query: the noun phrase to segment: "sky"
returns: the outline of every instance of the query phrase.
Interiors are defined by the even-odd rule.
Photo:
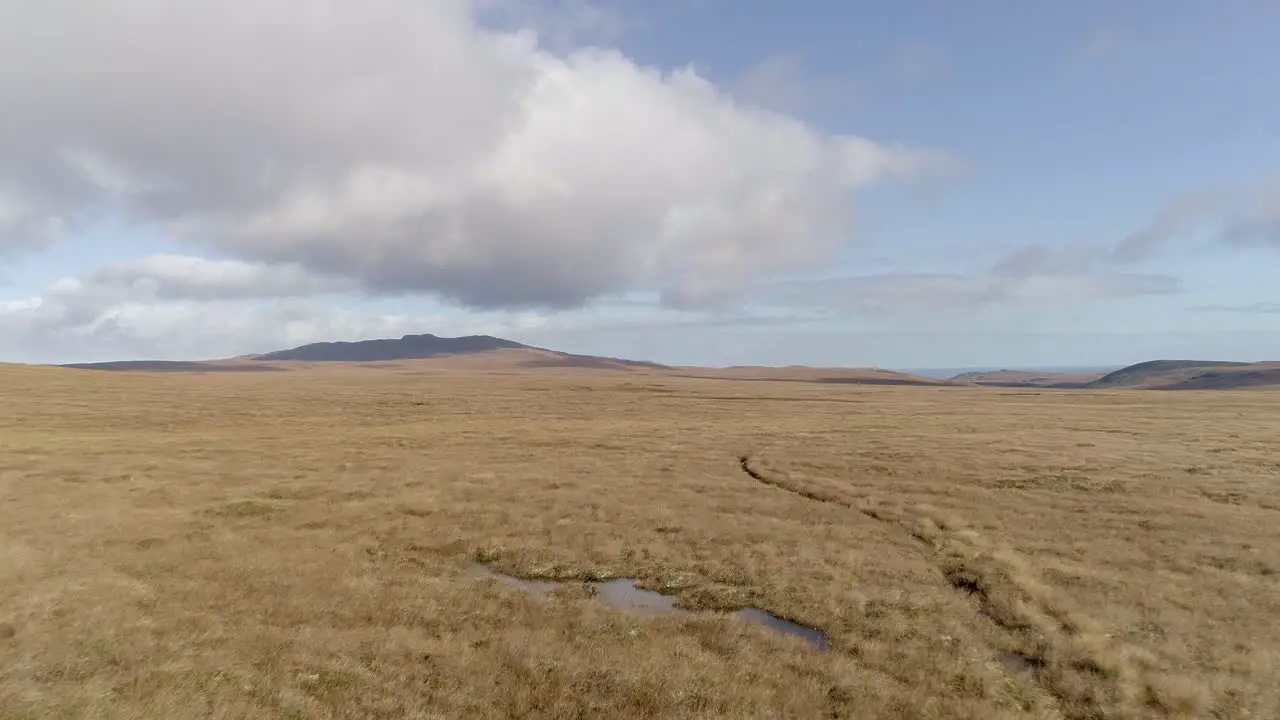
[[[230,357],[321,341],[397,337],[407,333],[490,334],[553,349],[681,364],[930,367],[1116,366],[1156,358],[1280,360],[1280,72],[1280,4],[1258,1],[1155,0],[1054,2],[634,0],[0,0],[0,361],[45,363]]]

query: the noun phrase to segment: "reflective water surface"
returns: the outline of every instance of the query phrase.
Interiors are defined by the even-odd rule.
[[[830,649],[830,642],[825,633],[820,630],[789,621],[757,608],[749,608],[737,611],[736,616],[750,622],[762,625],[774,631],[800,638],[816,648],[824,651]]]
[[[608,581],[588,583],[597,589],[597,598],[613,608],[621,611],[644,614],[690,614],[675,606],[676,597],[638,588],[634,579],[622,578]],[[792,622],[757,608],[746,608],[734,612],[733,616],[747,622],[760,625],[776,632],[799,638],[811,646],[823,651],[830,649],[829,638],[821,630]],[[496,572],[483,565],[473,565],[468,574],[473,577],[493,579],[505,585],[537,594],[545,593],[562,586],[559,582],[526,580]]]

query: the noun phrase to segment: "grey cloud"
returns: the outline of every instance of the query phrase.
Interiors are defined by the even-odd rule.
[[[1170,244],[1226,206],[1227,194],[1218,192],[1201,192],[1181,195],[1165,206],[1144,226],[1112,243],[1073,242],[1059,247],[1027,246],[1016,248],[994,263],[990,271],[993,276],[1012,280],[1046,276],[1078,276],[1105,272],[1109,269],[1137,264],[1158,257]]]
[[[997,277],[1012,279],[1023,279],[1043,275],[1061,275],[1084,274],[1093,270],[1105,257],[1105,252],[1096,246],[1076,242],[1060,248],[1051,248],[1040,246],[1028,246],[1016,249],[995,263],[991,269],[991,274]]]
[[[82,279],[60,281],[37,297],[0,302],[0,362],[83,362],[126,359],[208,359],[269,351],[317,341],[358,340],[427,332],[445,335],[490,334],[549,347],[571,349],[584,340],[589,351],[594,341],[621,334],[705,332],[795,329],[823,318],[810,312],[659,313],[654,316],[621,320],[595,316],[592,312],[545,315],[537,313],[484,313],[385,314],[361,309],[358,301],[343,310],[317,303],[314,299],[289,296],[290,278],[262,278],[276,290],[263,289],[251,298],[242,278],[261,275],[263,267],[237,268],[234,260],[214,273],[204,266],[196,283],[184,281],[190,270],[179,270],[189,258],[166,259],[160,262],[153,258],[100,270]],[[166,278],[173,290],[161,292],[155,278]]]
[[[66,226],[65,221],[51,208],[31,203],[12,191],[6,193],[5,188],[0,184],[0,251],[6,250],[20,252],[41,250],[58,241],[62,236]]]
[[[1005,304],[1065,302],[1177,293],[1182,291],[1181,282],[1169,276],[1115,273],[1010,277],[988,274],[970,275],[952,274],[890,273],[886,274],[779,283],[762,287],[755,296],[762,302],[784,305],[818,307],[871,316],[891,316],[963,312],[984,306]]]
[[[245,301],[172,302],[168,303],[122,304],[99,308],[86,317],[70,317],[51,305],[0,303],[0,354],[6,362],[86,362],[127,359],[189,360],[219,358],[266,351],[333,338],[368,339],[430,330],[449,331],[447,324],[433,319],[342,312],[297,301],[277,302]]]
[[[107,265],[79,278],[63,278],[33,297],[0,301],[0,362],[66,362],[120,359],[204,359],[268,351],[316,341],[357,340],[425,332],[456,335],[482,333],[506,336],[548,323],[548,316],[528,312],[466,313],[438,311],[427,314],[391,314],[364,309],[358,296],[337,295],[353,288],[348,279],[314,276],[301,268],[173,255],[159,255]]]
[[[1222,238],[1227,244],[1244,247],[1269,247],[1280,248],[1280,191],[1277,190],[1275,198],[1262,204],[1250,212],[1239,212],[1227,220],[1222,231]]]
[[[874,364],[903,367],[936,365],[938,344],[946,343],[950,364],[1002,363],[1012,357],[987,355],[980,363],[962,359],[968,354],[1047,349],[1047,339],[1015,334],[1003,335],[1004,350],[983,344],[981,333],[951,333],[954,315],[1000,304],[1065,301],[1176,291],[1177,281],[1159,276],[1088,276],[1012,280],[987,276],[900,274],[756,285],[751,294],[755,309],[714,313],[660,311],[643,318],[588,311],[567,314],[499,313],[386,314],[353,308],[341,310],[287,294],[308,292],[309,279],[286,274],[272,278],[259,266],[163,256],[107,267],[80,279],[59,282],[38,297],[0,302],[0,360],[30,362],[64,362],[124,359],[202,359],[266,351],[321,340],[355,340],[427,332],[449,335],[485,333],[561,350],[683,363]],[[894,334],[850,332],[854,315],[894,319]],[[1077,362],[1079,349],[1064,341],[1042,365]],[[921,334],[901,331],[931,325],[918,319],[940,317],[939,332]],[[257,278],[262,298],[248,299],[245,278]]]
[[[1203,192],[1188,194],[1178,197],[1159,212],[1147,226],[1123,238],[1111,251],[1111,261],[1122,264],[1144,261],[1156,256],[1169,242],[1225,207],[1226,198],[1224,193]]]
[[[267,265],[236,260],[213,260],[192,256],[159,255],[141,259],[110,264],[94,272],[83,280],[71,284],[81,294],[126,296],[134,300],[146,298],[160,300],[216,300],[306,296],[322,293],[352,290],[353,284],[343,278],[318,276],[294,266]]]
[[[434,332],[445,336],[481,332],[566,351],[653,360],[673,364],[733,365],[748,364],[897,367],[976,366],[1123,365],[1153,358],[1198,356],[1206,353],[1219,358],[1252,360],[1274,351],[1274,333],[1135,333],[1127,334],[944,332],[858,332],[812,324],[772,327],[764,333],[750,321],[621,323],[578,326],[555,323],[538,326],[431,316],[397,316],[355,311],[338,311],[302,301],[233,301],[157,303],[105,308],[94,322],[78,326],[54,324],[34,301],[0,302],[0,359],[24,362],[65,362],[131,359],[203,359],[266,351],[321,340],[393,337],[412,332]]]
[[[90,295],[79,295],[79,301],[69,300],[66,286],[42,296],[14,301],[0,301],[0,361],[48,363],[81,362],[128,359],[209,359],[264,352],[316,341],[355,340],[399,336],[408,333],[433,332],[448,335],[479,333],[509,335],[525,326],[519,318],[480,319],[438,315],[396,315],[329,307],[299,298],[141,301],[118,298],[107,300]]]
[[[1280,302],[1260,302],[1244,305],[1209,305],[1193,306],[1188,309],[1199,311],[1250,314],[1280,314]]]
[[[196,0],[177,4],[162,0],[51,1],[0,4],[0,67],[24,68],[0,77],[0,197],[19,198],[25,217],[80,218],[108,204],[137,222],[155,225],[183,243],[248,261],[292,265],[323,276],[343,276],[370,293],[434,293],[477,308],[574,307],[611,292],[676,287],[688,297],[721,295],[757,278],[819,264],[841,250],[856,227],[849,200],[863,187],[892,178],[914,178],[949,165],[940,155],[822,133],[788,116],[740,104],[688,69],[666,72],[638,66],[618,52],[590,47],[556,55],[527,33],[498,31],[477,24],[477,0]],[[15,225],[0,241],[11,245],[31,231]]]
[[[352,286],[349,280],[316,276],[296,267],[263,265],[235,260],[212,260],[189,256],[161,255],[141,259],[110,264],[82,278],[65,278],[55,283],[38,297],[0,303],[0,322],[7,322],[17,338],[29,332],[98,339],[112,326],[134,317],[163,319],[173,308],[229,301],[298,298],[324,293],[342,292]],[[223,322],[216,313],[201,311],[200,316],[217,327]]]

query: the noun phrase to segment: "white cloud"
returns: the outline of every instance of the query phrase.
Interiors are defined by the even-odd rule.
[[[114,359],[147,356],[165,358],[218,356],[243,352],[246,348],[271,349],[297,335],[298,312],[309,323],[319,306],[299,299],[322,293],[339,292],[351,284],[344,280],[314,276],[296,267],[263,265],[236,260],[212,260],[191,256],[161,255],[109,264],[81,278],[62,278],[38,296],[0,302],[0,359],[7,361],[47,361],[57,359]],[[310,325],[314,332],[395,330],[398,326],[384,323],[377,317],[365,317],[353,326],[338,321],[350,315],[325,311],[326,322]]]
[[[721,295],[758,277],[821,264],[847,245],[855,228],[849,202],[856,191],[885,179],[914,177],[947,163],[937,155],[819,131],[789,116],[742,105],[688,68],[667,72],[638,65],[618,52],[595,47],[552,53],[530,32],[499,32],[476,24],[477,4],[461,0],[101,0],[0,3],[0,67],[24,68],[0,77],[0,184],[41,217],[79,218],[109,202],[136,221],[162,228],[185,242],[250,262],[297,266],[314,274],[345,277],[371,293],[435,293],[478,308],[574,307],[611,292],[664,289],[687,302]],[[11,244],[32,234],[30,226],[10,221],[0,240]]]
[[[623,33],[630,23],[615,7],[587,0],[476,0],[475,5],[481,17],[499,27],[515,30],[532,29],[537,32],[541,43],[555,49],[570,49],[580,43],[612,39]]]
[[[84,297],[69,299],[73,286],[64,285],[60,294],[0,302],[0,360],[7,362],[86,362],[127,359],[157,359],[180,360],[207,359],[263,352],[319,341],[371,339],[426,332],[453,335],[484,333],[502,335],[540,326],[538,316],[519,314],[482,318],[443,314],[390,314],[367,310],[336,309],[330,305],[305,299],[135,301],[122,299],[105,306],[95,306]]]
[[[743,296],[693,298],[688,305],[704,308],[712,301],[723,300],[721,313],[664,311],[649,303],[570,313],[531,311],[389,313],[364,309],[347,278],[316,275],[300,267],[174,255],[160,255],[109,264],[84,276],[58,280],[38,296],[0,301],[0,360],[37,362],[142,358],[165,359],[199,359],[268,351],[321,340],[356,340],[424,332],[443,334],[491,334],[529,341],[610,337],[610,333],[706,330],[721,332],[768,328],[780,332],[852,318],[892,318],[902,329],[928,326],[933,319],[995,306],[1038,305],[1179,292],[1179,282],[1166,276],[1112,273],[1005,275],[995,273],[961,274],[890,273],[809,281],[770,282],[755,285]]]
[[[59,279],[37,296],[0,301],[0,362],[65,362],[134,359],[207,359],[271,351],[317,341],[372,339],[427,332],[446,335],[538,333],[551,328],[582,328],[585,318],[531,311],[456,312],[431,306],[426,312],[387,312],[342,292],[351,285],[342,278],[317,277],[295,267],[171,255],[159,255],[107,265],[82,277]]]

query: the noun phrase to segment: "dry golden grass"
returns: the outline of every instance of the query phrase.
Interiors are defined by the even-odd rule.
[[[278,373],[155,376],[6,366],[0,426],[0,718],[780,718],[1276,718],[1280,704],[1280,393],[1028,392],[973,388],[883,387],[683,378],[657,372],[460,372],[422,363],[395,368],[315,368]],[[575,581],[624,575],[678,596],[689,616],[636,616],[607,609],[579,582],[536,596],[467,574],[477,558],[515,575]],[[753,605],[827,631],[830,653],[716,612]]]

